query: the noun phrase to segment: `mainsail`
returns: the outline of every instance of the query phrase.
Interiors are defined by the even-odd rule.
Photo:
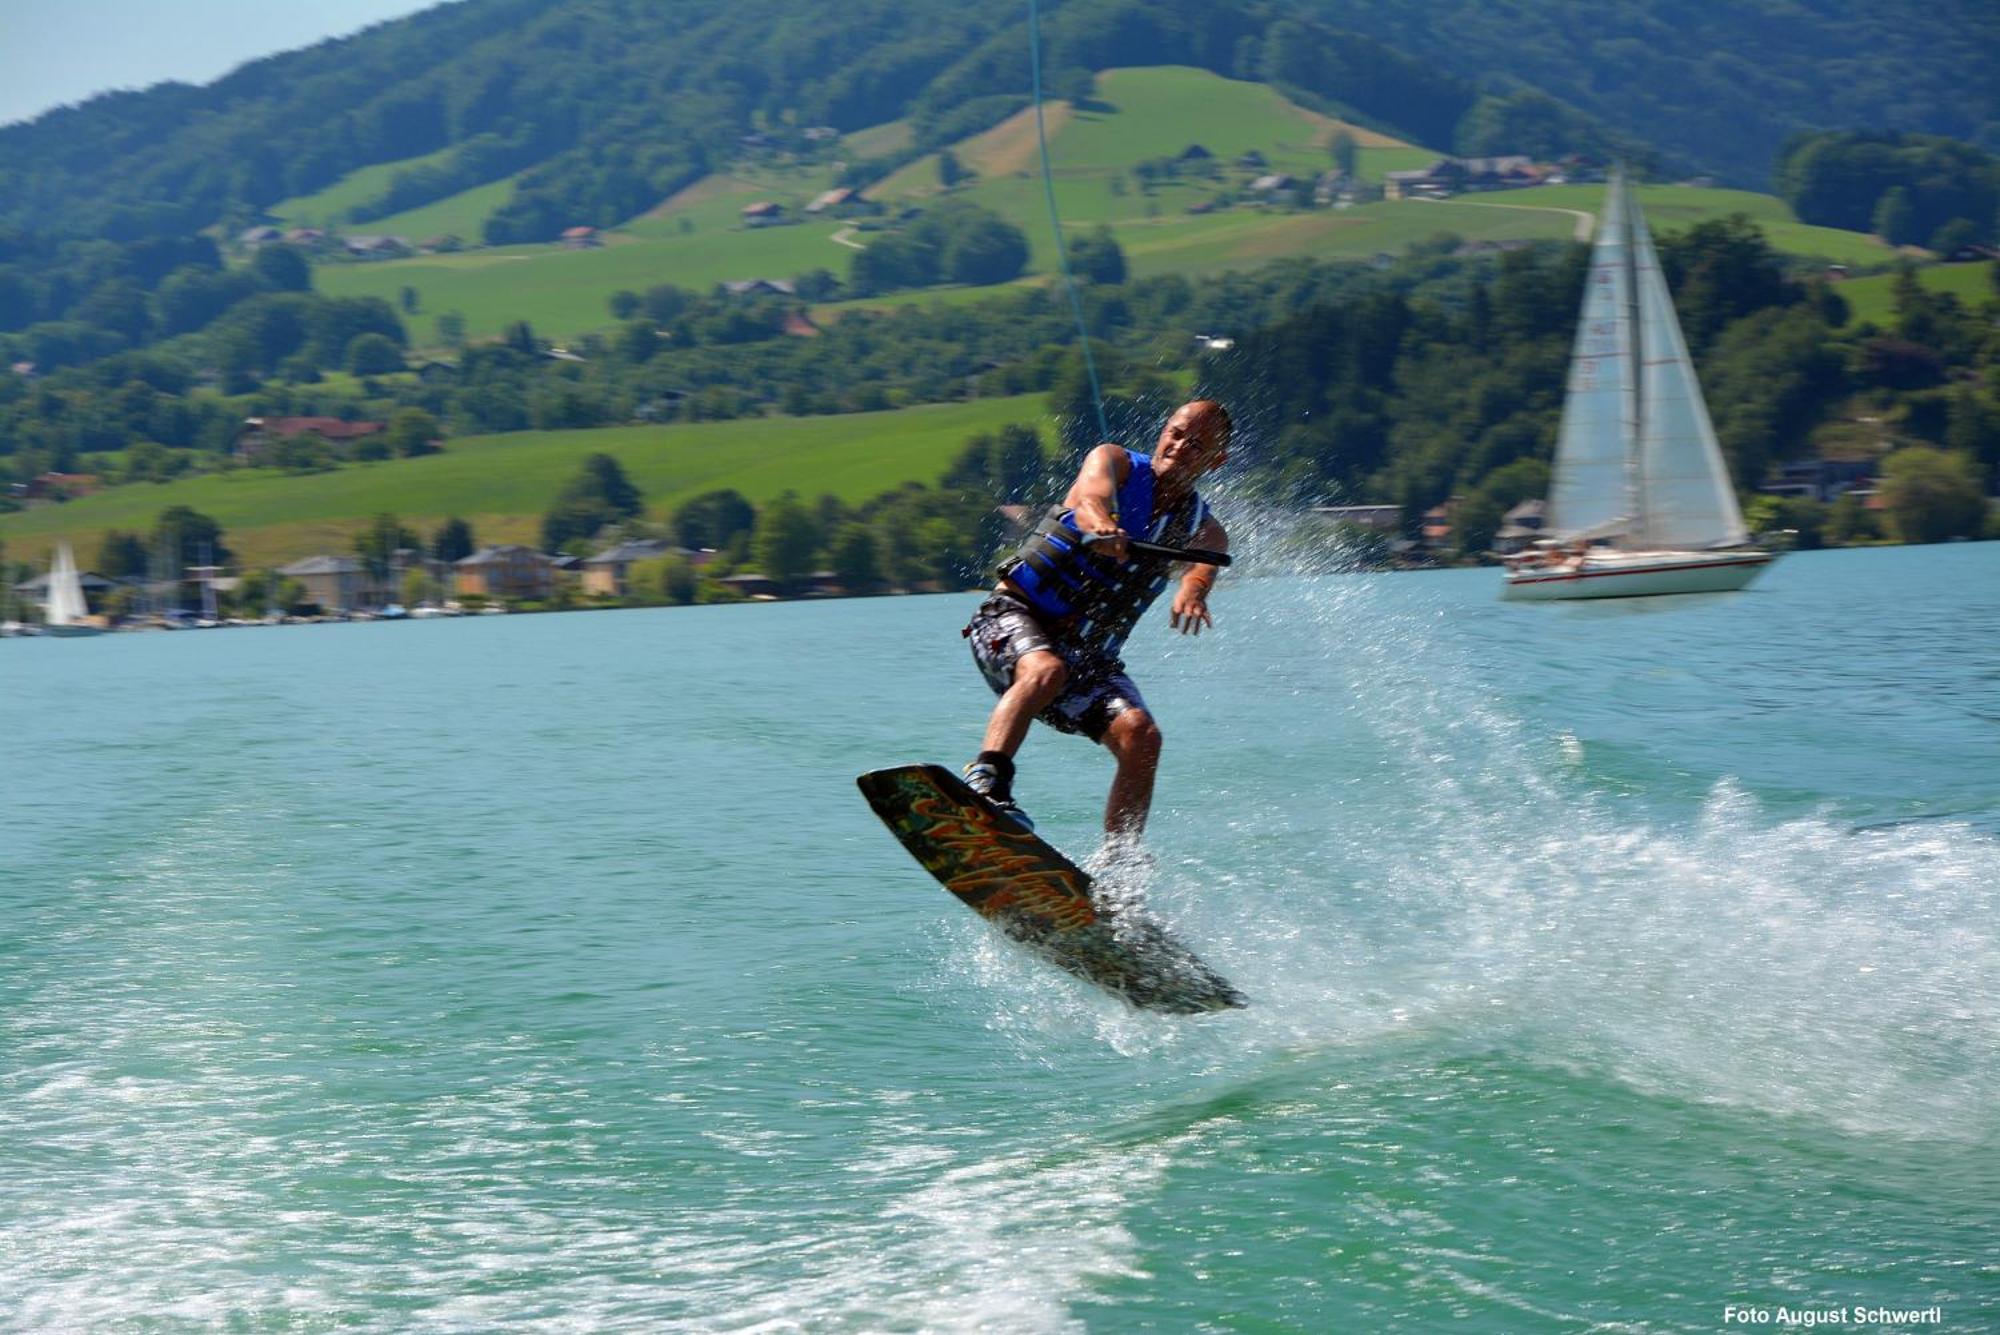
[[[1621,173],[1613,177],[1593,249],[1590,274],[1574,348],[1552,482],[1547,531],[1559,537],[1599,536],[1624,549],[1702,549],[1743,544],[1748,538],[1645,220],[1633,204]]]
[[[60,627],[79,624],[89,615],[72,550],[68,542],[60,542],[57,547],[49,579],[46,618],[48,625]]]
[[[1632,354],[1636,321],[1627,202],[1623,188],[1614,183],[1595,239],[1583,305],[1572,352],[1547,517],[1547,531],[1567,536],[1602,529],[1630,515],[1629,444],[1638,421],[1637,384]]]

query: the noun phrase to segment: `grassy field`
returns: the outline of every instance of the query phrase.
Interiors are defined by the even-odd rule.
[[[690,235],[650,238],[615,234],[604,248],[574,251],[552,246],[516,246],[374,263],[323,266],[315,272],[318,289],[331,296],[376,296],[395,303],[403,285],[418,289],[421,313],[408,322],[415,344],[433,342],[435,315],[456,310],[464,315],[470,337],[497,335],[511,321],[525,318],[543,335],[564,336],[612,325],[607,299],[614,291],[672,283],[702,291],[724,280],[761,277],[786,278],[815,266],[844,271],[846,250],[829,240],[838,224],[819,223],[751,230],[698,230]]]
[[[389,187],[394,176],[399,172],[438,163],[449,157],[454,150],[448,147],[430,154],[359,168],[318,192],[285,200],[271,206],[269,212],[285,226],[312,226],[345,225],[348,209],[380,197]]]
[[[69,539],[86,565],[94,558],[105,530],[145,531],[168,505],[186,504],[217,519],[244,566],[278,564],[318,552],[347,551],[353,534],[375,513],[392,511],[427,532],[449,514],[470,519],[481,541],[538,541],[539,516],[589,453],[602,452],[615,456],[647,499],[648,513],[657,519],[700,491],[731,486],[759,503],[790,487],[809,497],[829,492],[850,501],[860,501],[912,479],[933,483],[968,436],[1014,422],[1044,425],[1045,399],[1039,394],[868,414],[511,434],[453,439],[444,454],[345,467],[330,473],[296,476],[255,468],[158,484],[123,485],[70,503],[0,516],[0,534],[10,559],[45,562],[56,538]]]
[[[1782,201],[1773,196],[1744,191],[1653,184],[1636,189],[1639,204],[1655,234],[1682,230],[1699,222],[1744,213],[1759,225],[1776,249],[1786,254],[1854,265],[1878,265],[1894,259],[1894,251],[1870,235],[1800,223]],[[1595,212],[1601,205],[1604,189],[1600,184],[1541,188],[1482,197],[1511,203],[1516,201]]]
[[[1929,265],[1916,270],[1919,282],[1929,291],[1953,293],[1966,306],[1975,307],[1994,297],[2000,290],[1995,284],[1995,262]],[[1894,321],[1893,293],[1895,274],[1880,274],[1841,283],[1837,290],[1850,306],[1849,326],[1869,320],[1885,328]]]
[[[479,244],[485,219],[510,197],[520,172],[436,202],[366,223],[354,225],[354,230],[365,230],[368,234],[404,236],[414,241],[453,234],[469,244]]]

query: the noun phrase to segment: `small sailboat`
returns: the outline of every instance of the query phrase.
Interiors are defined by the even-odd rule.
[[[1773,554],[1752,547],[1648,229],[1621,172],[1613,176],[1593,247],[1590,271],[1571,358],[1543,541],[1507,561],[1501,597],[1511,600],[1549,600],[1726,591],[1743,588],[1773,561]]]
[[[88,622],[89,612],[71,547],[67,542],[58,542],[49,577],[44,631],[49,635],[71,637],[100,634],[101,628]]]

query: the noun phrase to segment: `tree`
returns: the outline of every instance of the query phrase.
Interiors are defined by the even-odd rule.
[[[641,306],[641,299],[638,293],[628,290],[620,290],[613,293],[608,300],[609,309],[614,319],[622,322],[634,318]]]
[[[840,587],[849,594],[875,593],[882,586],[883,576],[875,536],[866,524],[850,523],[841,528],[832,545],[830,556],[830,566]]]
[[[589,538],[607,526],[643,513],[643,498],[612,456],[596,452],[587,458],[577,474],[564,488],[543,518],[544,550],[556,550],[574,538]]]
[[[518,321],[507,324],[502,335],[502,343],[521,355],[531,357],[538,355],[540,350],[539,343],[529,323],[525,321]]]
[[[1125,258],[1109,226],[1102,225],[1074,238],[1068,243],[1068,256],[1072,271],[1078,276],[1094,283],[1121,284],[1128,275]]]
[[[346,345],[344,361],[347,370],[358,377],[392,373],[404,369],[402,351],[390,338],[378,333],[364,333],[356,336]]]
[[[1331,140],[1329,148],[1332,161],[1338,171],[1350,178],[1356,175],[1358,164],[1358,145],[1354,136],[1347,129],[1343,128],[1336,131]]]
[[[722,550],[738,533],[750,533],[756,525],[756,513],[749,501],[732,489],[722,489],[701,494],[684,503],[675,514],[672,529],[676,545],[693,550]]]
[[[386,584],[390,577],[398,549],[419,547],[422,541],[416,534],[402,525],[397,516],[391,513],[379,513],[355,538],[354,551],[378,586]]]
[[[1454,540],[1462,556],[1476,556],[1489,550],[1503,519],[1504,511],[1489,492],[1479,489],[1464,497],[1457,506],[1453,518]]]
[[[789,490],[773,500],[759,517],[753,548],[753,558],[760,572],[786,589],[795,590],[806,575],[811,573],[820,548],[821,536],[810,510]]]
[[[1968,454],[1917,446],[1896,451],[1884,460],[1879,491],[1893,530],[1902,541],[1916,543],[1936,542],[1957,537],[1980,538],[1985,525],[1987,504],[1977,462]]]
[[[946,276],[950,281],[972,285],[988,285],[1010,281],[1021,274],[1029,257],[1028,242],[1020,229],[996,215],[987,214],[967,219],[952,235],[943,255]]]
[[[292,245],[274,244],[259,248],[250,265],[251,271],[262,285],[269,290],[283,292],[306,292],[312,289],[311,268],[306,256]]]
[[[180,567],[201,564],[225,564],[233,554],[223,541],[223,530],[215,519],[184,505],[177,505],[162,511],[157,518],[148,541],[148,551],[164,552]]]
[[[436,442],[442,434],[442,427],[434,416],[421,408],[409,407],[398,410],[391,418],[384,439],[388,447],[401,457],[412,457],[438,452],[440,448]]]
[[[671,553],[660,559],[659,589],[662,596],[669,602],[676,605],[688,605],[695,601],[700,586],[697,572],[687,558],[676,553]]]
[[[148,563],[146,544],[139,536],[113,529],[105,533],[94,568],[96,573],[107,578],[119,579],[146,574]]]
[[[1916,214],[1908,190],[1897,186],[1882,195],[1875,209],[1872,222],[1875,234],[1888,244],[1898,246],[1915,243]]]
[[[660,335],[650,320],[630,320],[621,325],[615,340],[617,354],[621,360],[634,365],[642,364],[654,356],[662,347]]]
[[[949,191],[967,177],[967,172],[955,154],[948,148],[940,151],[937,158],[937,170],[941,185]]]
[[[414,286],[404,285],[399,288],[399,303],[402,311],[408,314],[414,314],[419,310],[420,302],[419,292]]]
[[[436,316],[434,322],[437,336],[442,343],[452,347],[463,346],[466,334],[466,321],[462,313],[457,311],[447,311]]]
[[[1877,540],[1880,536],[1879,527],[1874,514],[1866,509],[1859,498],[1850,492],[1839,495],[1830,505],[1822,531],[1823,541],[1834,546],[1846,546]]]
[[[441,562],[451,563],[470,555],[477,549],[472,528],[464,519],[454,516],[447,519],[439,528],[433,538],[430,549],[433,558]]]

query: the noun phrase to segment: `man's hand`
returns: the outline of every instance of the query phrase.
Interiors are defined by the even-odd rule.
[[[1203,627],[1212,628],[1212,618],[1206,604],[1208,584],[1197,579],[1190,579],[1183,582],[1178,589],[1171,608],[1171,626],[1181,633],[1198,635]]]
[[[1127,534],[1120,527],[1115,517],[1103,515],[1094,519],[1080,509],[1075,517],[1084,535],[1086,544],[1092,553],[1115,564],[1121,565],[1128,559]]]

